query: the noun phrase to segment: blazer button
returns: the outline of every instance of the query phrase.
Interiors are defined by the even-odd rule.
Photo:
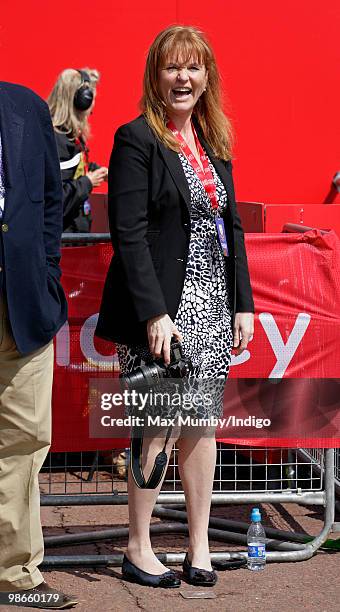
[[[9,229],[7,224],[2,224],[2,231],[6,233],[8,230]]]

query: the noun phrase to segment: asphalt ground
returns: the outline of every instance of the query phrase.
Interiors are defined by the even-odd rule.
[[[268,612],[295,612],[303,609],[309,612],[340,612],[340,552],[320,551],[310,560],[293,563],[268,563],[263,572],[252,572],[246,569],[218,572],[218,584],[212,589],[194,588],[183,581],[180,589],[154,589],[129,583],[121,579],[120,567],[98,568],[84,567],[56,569],[43,571],[44,579],[53,587],[79,597],[79,603],[74,609],[80,612],[121,612],[148,611],[168,612],[181,611],[256,612],[264,609]],[[43,507],[41,512],[45,535],[52,535],[128,526],[127,506],[67,507]],[[295,504],[261,504],[264,525],[289,531],[304,532],[313,535],[320,532],[323,522],[322,509],[316,506],[302,506]],[[106,554],[123,553],[127,542],[125,538],[119,540],[47,549],[47,555],[86,554]],[[185,552],[187,545],[187,537],[181,533],[152,536],[155,552]],[[226,506],[212,508],[212,515],[235,520],[249,521],[249,506]],[[230,550],[240,550],[240,547],[211,540],[211,551]],[[183,594],[205,591],[213,598],[184,599]],[[35,608],[2,606],[0,610],[33,610]],[[340,533],[333,533],[330,538],[340,538]],[[181,568],[172,566],[181,573]],[[154,523],[160,522],[155,518]]]

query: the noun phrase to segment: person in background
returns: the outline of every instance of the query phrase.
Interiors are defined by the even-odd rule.
[[[59,76],[47,100],[50,109],[59,155],[63,189],[63,231],[75,233],[80,232],[90,232],[92,219],[89,198],[92,189],[101,185],[103,181],[107,179],[107,168],[89,161],[89,150],[87,144],[90,134],[89,116],[93,111],[96,95],[96,88],[100,75],[98,70],[86,68],[81,70],[75,69],[65,69]]]

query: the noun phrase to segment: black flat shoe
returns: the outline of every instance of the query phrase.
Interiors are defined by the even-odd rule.
[[[215,571],[210,571],[200,568],[192,567],[188,559],[188,554],[187,552],[183,564],[183,573],[186,580],[189,584],[199,586],[203,586],[207,587],[215,585],[217,581],[217,575]]]
[[[124,555],[122,567],[122,576],[125,580],[145,586],[168,588],[176,588],[180,586],[181,582],[174,571],[170,570],[159,575],[155,575],[144,571],[140,569],[135,565]]]

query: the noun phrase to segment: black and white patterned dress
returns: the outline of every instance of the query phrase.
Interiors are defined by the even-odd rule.
[[[191,375],[194,379],[206,379],[203,384],[211,383],[212,389],[216,384],[216,379],[225,380],[229,371],[233,338],[231,322],[232,318],[232,309],[229,295],[227,274],[223,255],[218,239],[214,216],[209,198],[200,180],[185,156],[180,151],[179,156],[191,192],[191,234],[184,285],[178,311],[174,322],[181,333],[183,338],[182,348],[185,356],[191,358],[194,369]],[[147,346],[116,344],[121,373],[126,374],[148,361],[153,361]],[[194,410],[187,413],[201,418],[221,417],[222,401],[216,401],[211,405],[196,405]],[[216,193],[220,212],[227,206],[227,193],[214,167],[209,160],[209,165],[213,175],[216,187]]]

